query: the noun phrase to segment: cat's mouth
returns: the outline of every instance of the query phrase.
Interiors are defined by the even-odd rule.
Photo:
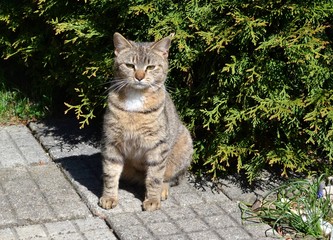
[[[151,85],[146,82],[142,80],[141,81],[135,80],[133,84],[131,84],[133,88],[138,89],[140,90],[149,88],[150,86]]]

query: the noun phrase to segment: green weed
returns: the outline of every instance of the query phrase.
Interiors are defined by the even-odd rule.
[[[28,98],[23,95],[20,91],[16,90],[10,90],[6,89],[2,86],[0,89],[0,124],[5,125],[18,123],[36,119],[43,117],[44,113],[41,107],[34,103]]]
[[[333,223],[332,213],[332,203],[330,197],[323,196],[324,191],[322,186],[325,180],[324,176],[320,176],[319,178],[303,179],[299,180],[293,180],[286,183],[275,189],[266,195],[263,199],[260,206],[254,209],[243,203],[239,204],[242,211],[243,220],[247,220],[260,219],[272,226],[275,231],[282,235],[294,238],[296,237],[302,239],[307,236],[311,236],[320,239],[324,239],[323,229],[325,224],[328,225]]]

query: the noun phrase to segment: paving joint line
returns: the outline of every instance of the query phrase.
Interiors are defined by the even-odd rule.
[[[84,236],[84,235],[78,226],[75,222],[72,222],[72,224],[77,232],[78,232],[81,237],[85,240],[90,240],[86,238],[88,237]]]

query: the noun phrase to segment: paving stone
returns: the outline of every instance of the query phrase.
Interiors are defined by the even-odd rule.
[[[154,223],[165,222],[169,220],[168,216],[163,212],[160,210],[152,212],[145,211],[137,213],[137,215],[141,220],[144,224],[150,223]]]
[[[51,238],[53,240],[82,240],[84,239],[81,234],[77,233],[69,233],[65,235],[56,235]]]
[[[14,234],[10,228],[6,228],[8,229],[0,229],[0,239],[3,240],[16,240],[16,238]]]
[[[30,166],[24,167],[22,166],[10,169],[4,168],[0,168],[1,187],[2,191],[0,198],[2,199],[1,204],[6,204],[6,208],[11,211],[3,211],[0,221],[2,224],[23,223],[37,223],[41,221],[49,221],[54,220],[58,217],[61,219],[70,219],[73,217],[81,217],[91,215],[87,207],[86,207],[68,182],[62,182],[64,177],[58,168],[54,166],[55,165],[50,163],[45,166]],[[49,182],[48,187],[39,188],[38,182],[34,176],[33,172],[38,172],[40,176],[44,176],[45,182]],[[52,203],[52,202],[48,200],[57,199],[64,196],[62,189],[70,189],[70,194],[66,196],[63,202]],[[56,180],[50,182],[46,179],[50,176]],[[52,193],[49,199],[46,197],[51,191]]]
[[[137,225],[133,226],[128,226],[128,227],[117,230],[117,236],[122,240],[133,240],[138,239],[149,240],[156,239],[156,238],[152,236],[150,232],[148,231],[146,226],[140,225]]]
[[[67,202],[68,201],[59,203],[55,204],[52,204],[52,208],[53,208],[58,219],[67,219],[80,218],[85,217],[90,215],[90,212],[86,205],[83,202],[79,201],[71,201]]]
[[[12,207],[17,208],[23,206],[36,205],[40,205],[47,204],[47,202],[45,198],[41,192],[37,187],[35,184],[31,184],[22,182],[20,187],[17,187],[19,183],[15,183],[12,185],[14,185],[11,191],[7,191],[7,195]]]
[[[109,222],[113,228],[118,230],[119,229],[126,228],[129,226],[141,225],[142,223],[136,215],[129,213],[125,213],[123,214],[119,214],[112,217]]]
[[[93,202],[94,208],[97,212],[101,212],[107,216],[111,218],[113,218],[113,216],[125,213],[132,213],[136,211],[132,209],[127,209],[127,211],[123,209],[122,205],[119,202],[118,204],[115,208],[107,210],[102,209],[101,207],[97,206],[98,198],[95,199],[97,200]]]
[[[203,204],[197,205],[193,205],[192,208],[198,215],[203,216],[212,216],[216,215],[225,214],[225,213],[221,208],[216,205],[212,203],[205,203]]]
[[[175,198],[174,195],[173,197],[171,193],[171,196],[169,195],[168,199],[165,200],[161,202],[161,207],[162,209],[167,208],[174,208],[179,206],[179,204]]]
[[[0,179],[3,187],[4,187],[6,183],[19,180],[20,181],[31,178],[28,172],[25,167],[21,166],[17,167],[14,168],[16,169],[10,168],[1,168],[0,173]],[[5,191],[6,189],[2,190]]]
[[[15,208],[15,210],[17,214],[17,218],[18,222],[29,223],[37,223],[41,221],[49,221],[54,220],[57,218],[56,217],[48,205],[24,205],[26,206],[22,206]]]
[[[271,238],[279,238],[279,236],[275,234],[274,233],[273,229],[266,224],[260,223],[262,224],[258,223],[260,224],[245,224],[243,225],[244,229],[246,229],[253,237],[262,238],[268,237]],[[255,235],[253,234],[250,233],[255,233]]]
[[[201,232],[196,232],[188,234],[189,238],[192,240],[205,240],[203,239],[212,240],[219,240],[222,238],[215,233],[216,232],[208,231],[199,231]]]
[[[196,193],[195,192],[191,192],[189,193],[176,193],[173,195],[177,202],[178,201],[180,205],[181,206],[186,206],[194,204],[204,203],[203,199]]]
[[[45,196],[47,200],[50,204],[57,204],[65,202],[76,202],[80,201],[80,199],[78,195],[72,189],[68,189],[64,188],[65,189],[50,189],[50,191],[43,191]]]
[[[6,195],[2,193],[0,193],[0,210],[1,208],[0,215],[0,226],[10,225],[14,223],[16,223],[16,219],[14,214],[15,214],[11,208],[10,203]]]
[[[15,224],[17,222],[16,219],[15,214],[14,216],[10,209],[6,209],[0,208],[1,209],[0,216],[0,226],[9,226]]]
[[[179,227],[180,225],[180,227],[184,232],[188,233],[190,232],[205,231],[209,229],[209,226],[204,222],[200,219],[199,218],[195,218],[190,220],[180,220],[176,222]]]
[[[197,191],[187,182],[187,178],[186,178],[184,179],[183,179],[179,185],[174,186],[170,188],[170,193],[171,195],[175,194],[184,193],[193,193]]]
[[[38,225],[29,225],[31,226],[26,226],[18,227],[17,226],[16,231],[19,237],[19,239],[30,239],[46,237],[44,238],[48,237],[47,236],[42,226]]]
[[[182,232],[181,231],[176,225],[170,222],[163,222],[161,223],[151,223],[147,224],[147,226],[153,234],[157,236],[163,235],[167,235],[174,234]]]
[[[11,167],[19,165],[23,165],[26,163],[24,158],[18,151],[17,153],[17,149],[13,148],[14,147],[9,146],[4,153],[3,151],[1,155],[0,162],[2,167]]]
[[[222,214],[224,215],[220,215],[207,217],[204,218],[205,221],[210,227],[215,228],[219,228],[234,227],[241,226],[235,222],[232,217],[226,214]]]
[[[220,202],[222,203],[216,203],[219,207],[223,209],[223,210],[227,215],[232,216],[235,221],[239,224],[241,224],[243,223],[241,210],[240,209],[237,203],[233,202],[230,202],[226,204],[225,202]]]
[[[226,240],[250,240],[254,238],[247,233],[243,228],[239,227],[227,227],[229,228],[224,228],[216,229],[217,233]]]
[[[158,239],[163,240],[188,240],[189,238],[184,234],[177,234],[175,235],[159,236]]]
[[[61,221],[63,222],[47,223],[46,222],[45,226],[51,238],[57,235],[67,235],[70,233],[76,233],[76,230],[74,225],[69,221]]]
[[[1,132],[0,136],[4,139],[1,142],[2,149],[1,151],[0,166],[5,167],[12,167],[20,165],[28,165],[32,163],[50,162],[49,158],[36,140],[32,135],[28,128],[24,126],[10,126],[6,127],[1,127]]]
[[[107,229],[97,229],[99,230],[95,230],[89,231],[84,233],[84,235],[88,240],[92,239],[93,240],[117,240],[117,237],[112,234],[111,230]]]
[[[81,231],[89,231],[94,230],[109,229],[105,222],[101,219],[97,218],[91,218],[93,217],[85,219],[80,219],[73,221],[74,225],[75,223]]]
[[[22,153],[26,161],[26,163],[27,165],[35,163],[38,164],[42,164],[46,163],[50,161],[48,157],[43,150],[38,147],[39,148],[35,148],[32,146],[19,146],[20,150]]]
[[[69,240],[74,240],[78,239],[83,240],[114,240],[118,239],[108,227],[105,222],[100,219],[96,218],[86,218],[88,219],[71,220],[56,222],[50,222],[43,224],[37,224],[25,226],[22,226],[0,230],[0,240],[16,240],[21,239],[28,240],[52,240],[56,239]],[[87,227],[87,230],[82,228]]]
[[[134,197],[133,196],[129,197],[125,197],[124,194],[119,193],[119,206],[116,207],[121,207],[123,212],[138,212],[142,211],[142,202],[141,200]],[[121,192],[120,190],[119,192]]]
[[[201,196],[204,201],[208,203],[217,202],[225,202],[227,203],[231,201],[226,195],[221,192],[219,193],[210,189],[206,189],[202,190],[197,190],[198,194]]]
[[[167,208],[163,208],[162,211],[164,211],[170,218],[174,220],[187,219],[192,219],[196,217],[196,215],[194,211],[193,211],[191,207],[182,207],[176,206],[178,207]]]

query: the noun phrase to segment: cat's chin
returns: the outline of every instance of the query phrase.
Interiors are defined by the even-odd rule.
[[[131,86],[133,89],[140,90],[145,90],[151,87],[150,85],[142,83],[134,83],[136,84],[132,84]]]

